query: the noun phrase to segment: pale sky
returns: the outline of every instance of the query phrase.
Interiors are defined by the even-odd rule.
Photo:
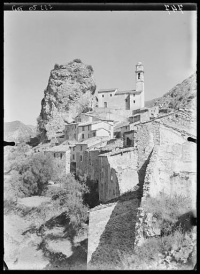
[[[78,57],[84,63],[93,66],[97,89],[116,88],[122,90],[135,89],[135,66],[138,61],[143,62],[145,73],[145,101],[161,96],[196,71],[196,46],[197,42],[196,25],[196,11],[174,12],[156,11],[64,11],[35,12],[25,11],[21,12],[5,11],[4,16],[4,122],[19,120],[26,124],[36,125],[36,120],[40,113],[41,107],[41,101],[48,83],[50,72],[53,68],[55,63],[65,64]]]

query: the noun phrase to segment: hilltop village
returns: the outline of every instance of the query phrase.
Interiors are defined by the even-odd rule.
[[[142,142],[142,138],[146,138],[145,142],[153,148],[155,141],[159,146],[162,142],[158,135],[168,136],[163,132],[170,132],[171,143],[175,142],[174,136],[180,135],[185,142],[189,137],[196,138],[196,132],[194,122],[192,125],[191,111],[186,109],[181,109],[173,112],[169,109],[165,109],[160,106],[155,106],[150,108],[144,107],[144,68],[140,61],[136,66],[135,76],[136,82],[136,90],[120,91],[117,89],[107,89],[98,91],[98,107],[100,111],[91,111],[78,115],[72,123],[66,123],[63,132],[57,132],[56,136],[51,140],[51,148],[46,149],[45,153],[52,153],[54,157],[57,157],[65,161],[66,167],[66,173],[74,173],[78,176],[86,176],[96,184],[98,188],[100,201],[105,202],[121,195],[122,193],[131,189],[138,184],[138,180],[133,180],[137,165],[134,166],[132,161],[127,159],[133,157],[137,158],[139,146],[143,145],[143,149],[148,150]],[[123,164],[126,168],[124,179],[121,173],[119,178],[119,173],[114,168],[118,159],[122,167]],[[124,181],[120,186],[116,183],[120,180]],[[144,131],[149,133],[144,136]],[[111,159],[114,166],[111,166]]]
[[[65,124],[63,131],[58,131],[51,141],[51,147],[43,150],[45,154],[51,154],[65,163],[66,173],[72,173],[81,178],[87,178],[97,190],[100,204],[90,210],[87,259],[88,269],[111,269],[118,263],[118,250],[130,250],[133,246],[140,246],[144,243],[146,238],[162,235],[162,228],[157,224],[155,228],[152,219],[152,214],[148,212],[147,204],[149,197],[155,199],[159,198],[163,195],[183,195],[189,197],[192,202],[191,208],[196,210],[196,123],[194,113],[188,109],[172,110],[159,105],[149,108],[144,105],[145,92],[144,87],[144,68],[141,62],[136,63],[135,78],[136,85],[135,90],[120,91],[116,88],[111,89],[98,90],[98,108],[81,114],[77,115],[73,121]],[[163,264],[164,259],[158,262],[157,269]]]

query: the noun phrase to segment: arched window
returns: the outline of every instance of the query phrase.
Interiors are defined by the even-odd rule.
[[[138,73],[138,79],[140,79],[140,73]]]

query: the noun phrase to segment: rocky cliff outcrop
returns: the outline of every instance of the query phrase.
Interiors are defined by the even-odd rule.
[[[51,70],[49,79],[47,87],[44,91],[44,97],[41,102],[41,112],[38,118],[38,128],[40,135],[42,141],[48,138],[50,132],[52,128],[56,131],[54,132],[63,130],[64,126],[64,122],[72,122],[79,113],[87,111],[92,109],[96,106],[97,102],[96,92],[95,94],[96,87],[95,82],[93,76],[93,70],[92,66],[83,64],[80,59],[76,59],[66,65],[60,65],[56,64],[53,70]],[[56,127],[52,126],[52,124],[56,124]]]
[[[182,82],[182,83],[178,84],[168,92],[161,97],[148,101],[144,102],[146,107],[151,107],[156,105],[160,105],[164,108],[168,108],[175,109],[182,108],[195,109],[196,107],[196,95],[197,87],[196,72],[189,77]]]

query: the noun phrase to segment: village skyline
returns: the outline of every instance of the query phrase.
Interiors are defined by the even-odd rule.
[[[101,89],[117,88],[121,90],[135,89],[135,65],[140,61],[144,65],[145,79],[145,101],[161,96],[196,71],[196,11],[188,11],[176,13],[145,11],[91,11],[35,12],[14,13],[7,10],[4,14],[4,122],[19,120],[26,124],[36,125],[36,120],[40,113],[41,107],[41,101],[44,95],[44,91],[47,86],[50,73],[56,63],[65,64],[78,57],[84,63],[93,67],[94,71],[94,77],[97,87],[97,91]]]

